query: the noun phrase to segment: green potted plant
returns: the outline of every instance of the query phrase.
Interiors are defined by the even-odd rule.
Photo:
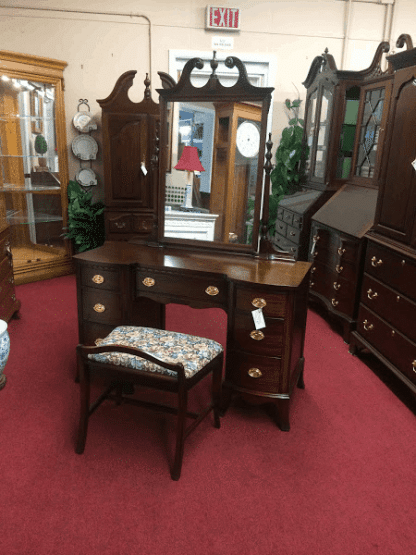
[[[72,240],[76,251],[79,253],[99,247],[104,243],[105,236],[104,219],[103,215],[105,207],[102,202],[92,202],[92,191],[86,191],[75,181],[69,181],[68,186],[68,232],[65,237]]]
[[[40,155],[38,159],[38,163],[41,168],[46,168],[46,159],[42,156],[47,152],[48,148],[47,141],[43,135],[40,134],[36,136],[34,143],[34,148],[36,153]]]
[[[308,153],[308,146],[303,142],[304,128],[304,120],[299,117],[300,106],[302,101],[299,98],[293,101],[286,99],[285,104],[289,114],[288,126],[283,129],[280,141],[275,154],[275,166],[271,172],[270,177],[272,188],[269,203],[269,221],[268,225],[269,231],[273,236],[276,222],[278,205],[284,196],[292,194],[299,190],[300,185],[304,178],[304,170],[301,159],[305,159]]]

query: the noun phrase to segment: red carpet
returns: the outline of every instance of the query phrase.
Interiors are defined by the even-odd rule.
[[[291,555],[391,555],[413,554],[416,546],[415,500],[416,423],[410,400],[397,383],[387,384],[382,370],[368,368],[361,360],[348,354],[348,346],[317,313],[309,311],[306,342],[305,390],[297,390],[292,406],[291,431],[283,434],[261,409],[235,402],[223,419],[220,431],[207,419],[188,439],[180,482],[173,482],[169,476],[167,444],[171,437],[173,419],[128,406],[104,405],[92,418],[84,456],[74,454],[74,438],[78,415],[78,385],[73,382],[77,333],[75,279],[71,276],[17,287],[17,295],[22,300],[21,319],[10,321],[11,353],[5,372],[9,382],[0,393],[0,555]],[[169,307],[168,326],[225,341],[225,315],[220,311],[200,311],[178,306]]]

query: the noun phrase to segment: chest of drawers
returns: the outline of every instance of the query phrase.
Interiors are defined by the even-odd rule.
[[[357,330],[351,334],[350,352],[354,354],[361,348],[365,348],[375,355],[414,392],[416,392],[416,328],[415,324],[416,310],[416,257],[399,247],[383,245],[373,240],[369,239],[365,262],[365,270],[359,308]]]
[[[20,309],[20,301],[17,300],[16,296],[13,272],[13,267],[12,256],[10,247],[9,228],[5,228],[0,233],[0,319],[4,320],[8,322],[13,315]]]

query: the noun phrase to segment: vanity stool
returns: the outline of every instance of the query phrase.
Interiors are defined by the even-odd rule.
[[[117,404],[125,403],[150,408],[155,410],[177,414],[175,458],[171,473],[172,480],[179,480],[181,471],[185,437],[213,410],[215,427],[220,428],[219,416],[223,360],[223,347],[216,341],[180,333],[146,327],[128,326],[118,326],[96,346],[77,345],[78,370],[80,379],[81,407],[76,453],[80,454],[84,452],[89,417],[105,399],[115,400]],[[187,410],[188,391],[207,375],[212,373],[212,397],[209,405],[199,413],[194,413]],[[178,408],[137,399],[123,393],[131,393],[132,383],[153,389],[176,393],[178,397]],[[108,386],[95,402],[90,405],[90,375],[95,372],[108,381]],[[195,420],[186,428],[186,417]]]

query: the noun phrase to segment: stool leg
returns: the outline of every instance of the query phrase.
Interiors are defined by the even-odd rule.
[[[181,472],[184,449],[186,416],[187,410],[187,400],[188,394],[186,389],[183,387],[179,389],[178,404],[177,422],[176,433],[176,443],[174,464],[171,473],[172,479],[176,481],[179,480]]]
[[[222,362],[213,370],[212,381],[212,398],[214,418],[214,424],[216,428],[220,428],[220,422],[221,400],[222,374]]]
[[[80,394],[81,399],[80,406],[80,417],[77,442],[75,450],[77,454],[81,454],[84,452],[87,433],[89,414],[90,392],[90,381],[88,365],[84,363],[80,355],[78,355],[78,374],[80,377]]]

